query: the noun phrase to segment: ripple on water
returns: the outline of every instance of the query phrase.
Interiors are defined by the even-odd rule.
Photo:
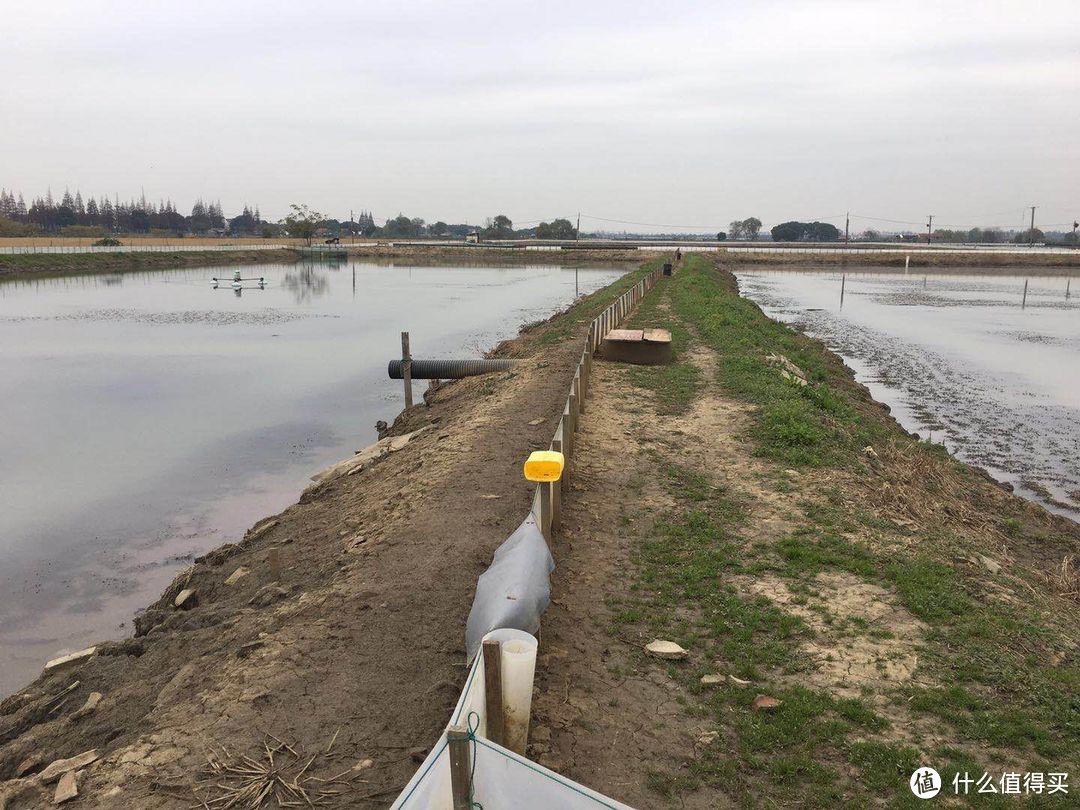
[[[303,313],[267,308],[266,309],[239,311],[208,310],[148,311],[133,309],[89,309],[72,312],[37,316],[14,316],[0,317],[1,321],[17,323],[36,321],[95,321],[115,323],[123,322],[158,325],[179,324],[193,324],[215,326],[254,325],[271,325],[315,318],[337,318],[337,315],[317,313]]]

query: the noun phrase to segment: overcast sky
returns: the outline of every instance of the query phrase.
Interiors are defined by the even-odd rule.
[[[145,2],[0,0],[0,185],[33,195],[79,188],[86,195],[170,197],[186,212],[198,195],[221,200],[227,215],[257,202],[266,218],[277,219],[295,201],[339,217],[370,207],[378,221],[401,212],[431,221],[474,222],[504,212],[518,224],[582,212],[583,230],[606,225],[595,217],[713,231],[753,214],[769,225],[788,219],[828,219],[840,225],[850,209],[855,230],[906,227],[863,217],[923,222],[930,212],[943,227],[991,224],[1020,227],[1025,206],[1038,205],[1037,224],[1062,227],[1080,215],[1080,17],[1076,2],[674,2],[368,2]]]

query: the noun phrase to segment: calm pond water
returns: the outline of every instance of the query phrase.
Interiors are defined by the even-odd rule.
[[[758,303],[766,313],[824,341],[850,365],[877,400],[890,404],[893,414],[905,428],[944,445],[962,459],[983,467],[998,479],[1012,483],[1019,493],[1077,521],[1080,515],[1080,278],[1048,277],[863,273],[811,272],[739,272],[742,294]]]
[[[0,282],[0,697],[34,677],[48,657],[127,632],[131,615],[150,602],[191,557],[241,535],[254,521],[294,503],[309,475],[375,440],[375,421],[391,421],[403,406],[402,384],[387,379],[386,362],[400,355],[400,331],[409,329],[414,357],[477,356],[527,322],[546,317],[625,273],[608,265],[576,270],[552,265],[507,267],[342,265],[244,265],[242,275],[267,277],[266,289],[211,289],[211,276],[231,278],[232,266]]]

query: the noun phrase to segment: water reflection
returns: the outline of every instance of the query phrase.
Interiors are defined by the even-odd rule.
[[[282,280],[282,287],[289,291],[297,304],[307,303],[326,294],[329,289],[329,283],[325,273],[318,271],[312,264],[286,273]]]

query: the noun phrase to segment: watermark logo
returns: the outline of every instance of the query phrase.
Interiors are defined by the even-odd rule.
[[[927,799],[932,798],[940,792],[942,785],[942,781],[938,772],[930,767],[919,767],[911,776],[909,782],[913,794],[920,799]]]
[[[998,778],[984,771],[981,776],[959,771],[953,775],[951,782],[953,794],[959,796],[982,794],[1026,795],[1050,795],[1059,794],[1066,797],[1069,793],[1069,772],[1027,772],[1005,772]],[[937,795],[944,787],[940,774],[933,767],[923,766],[912,773],[909,782],[912,793],[920,799],[930,799]]]

